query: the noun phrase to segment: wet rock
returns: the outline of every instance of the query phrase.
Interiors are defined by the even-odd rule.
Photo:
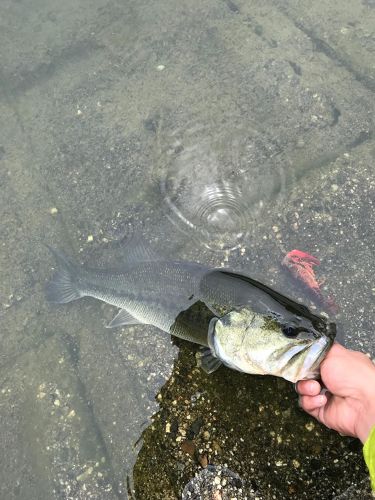
[[[189,455],[193,458],[194,457],[196,448],[194,442],[190,440],[186,440],[181,443],[181,450]]]
[[[203,424],[203,418],[201,417],[199,417],[189,426],[187,435],[189,439],[193,439],[198,435]]]
[[[203,454],[199,456],[198,460],[202,468],[206,468],[208,465],[208,458],[207,454]]]
[[[203,498],[207,500],[229,500],[233,498],[240,500],[255,498],[255,493],[247,488],[243,480],[238,475],[226,468],[221,466],[214,466],[210,465],[201,472],[185,486],[182,495],[182,500],[199,500]]]

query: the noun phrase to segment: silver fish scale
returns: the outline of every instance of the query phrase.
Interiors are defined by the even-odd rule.
[[[86,270],[78,280],[81,291],[83,295],[91,296],[127,311],[135,317],[141,323],[151,324],[169,332],[179,313],[189,307],[198,297],[199,280],[208,269],[198,264],[187,264],[183,266],[177,262],[165,262],[144,262],[124,269],[119,272],[114,271]]]

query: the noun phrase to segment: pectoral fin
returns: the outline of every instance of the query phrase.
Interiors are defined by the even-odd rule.
[[[217,370],[222,364],[222,362],[212,354],[211,349],[206,347],[202,347],[199,352],[196,353],[197,365],[203,369],[206,373],[210,374]]]
[[[108,328],[112,328],[117,327],[123,325],[129,325],[140,324],[140,321],[133,317],[129,312],[122,308],[119,312],[113,319],[106,327]]]

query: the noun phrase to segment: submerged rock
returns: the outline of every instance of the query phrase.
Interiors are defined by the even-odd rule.
[[[246,486],[245,482],[235,473],[226,467],[210,465],[203,470],[186,485],[182,494],[182,500],[194,499],[195,500],[225,500],[234,499],[243,500],[255,498],[254,492]]]

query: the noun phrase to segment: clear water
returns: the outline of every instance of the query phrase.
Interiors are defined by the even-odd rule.
[[[117,311],[90,299],[55,308],[47,305],[42,290],[54,264],[43,243],[48,243],[89,264],[119,265],[126,249],[126,238],[141,234],[161,255],[240,270],[313,307],[311,299],[279,265],[286,252],[297,247],[321,259],[317,273],[340,307],[337,320],[339,341],[375,356],[374,325],[374,208],[375,190],[373,129],[375,76],[373,67],[375,11],[373,1],[347,0],[339,2],[211,0],[195,1],[107,1],[3,0],[0,18],[0,211],[0,386],[1,499],[101,498],[175,499],[206,462],[227,467],[239,475],[260,498],[367,498],[368,486],[359,443],[322,428],[299,410],[292,386],[281,380],[247,376],[222,369],[208,377],[196,369],[192,346],[174,341],[147,325],[109,331],[104,328]]]

